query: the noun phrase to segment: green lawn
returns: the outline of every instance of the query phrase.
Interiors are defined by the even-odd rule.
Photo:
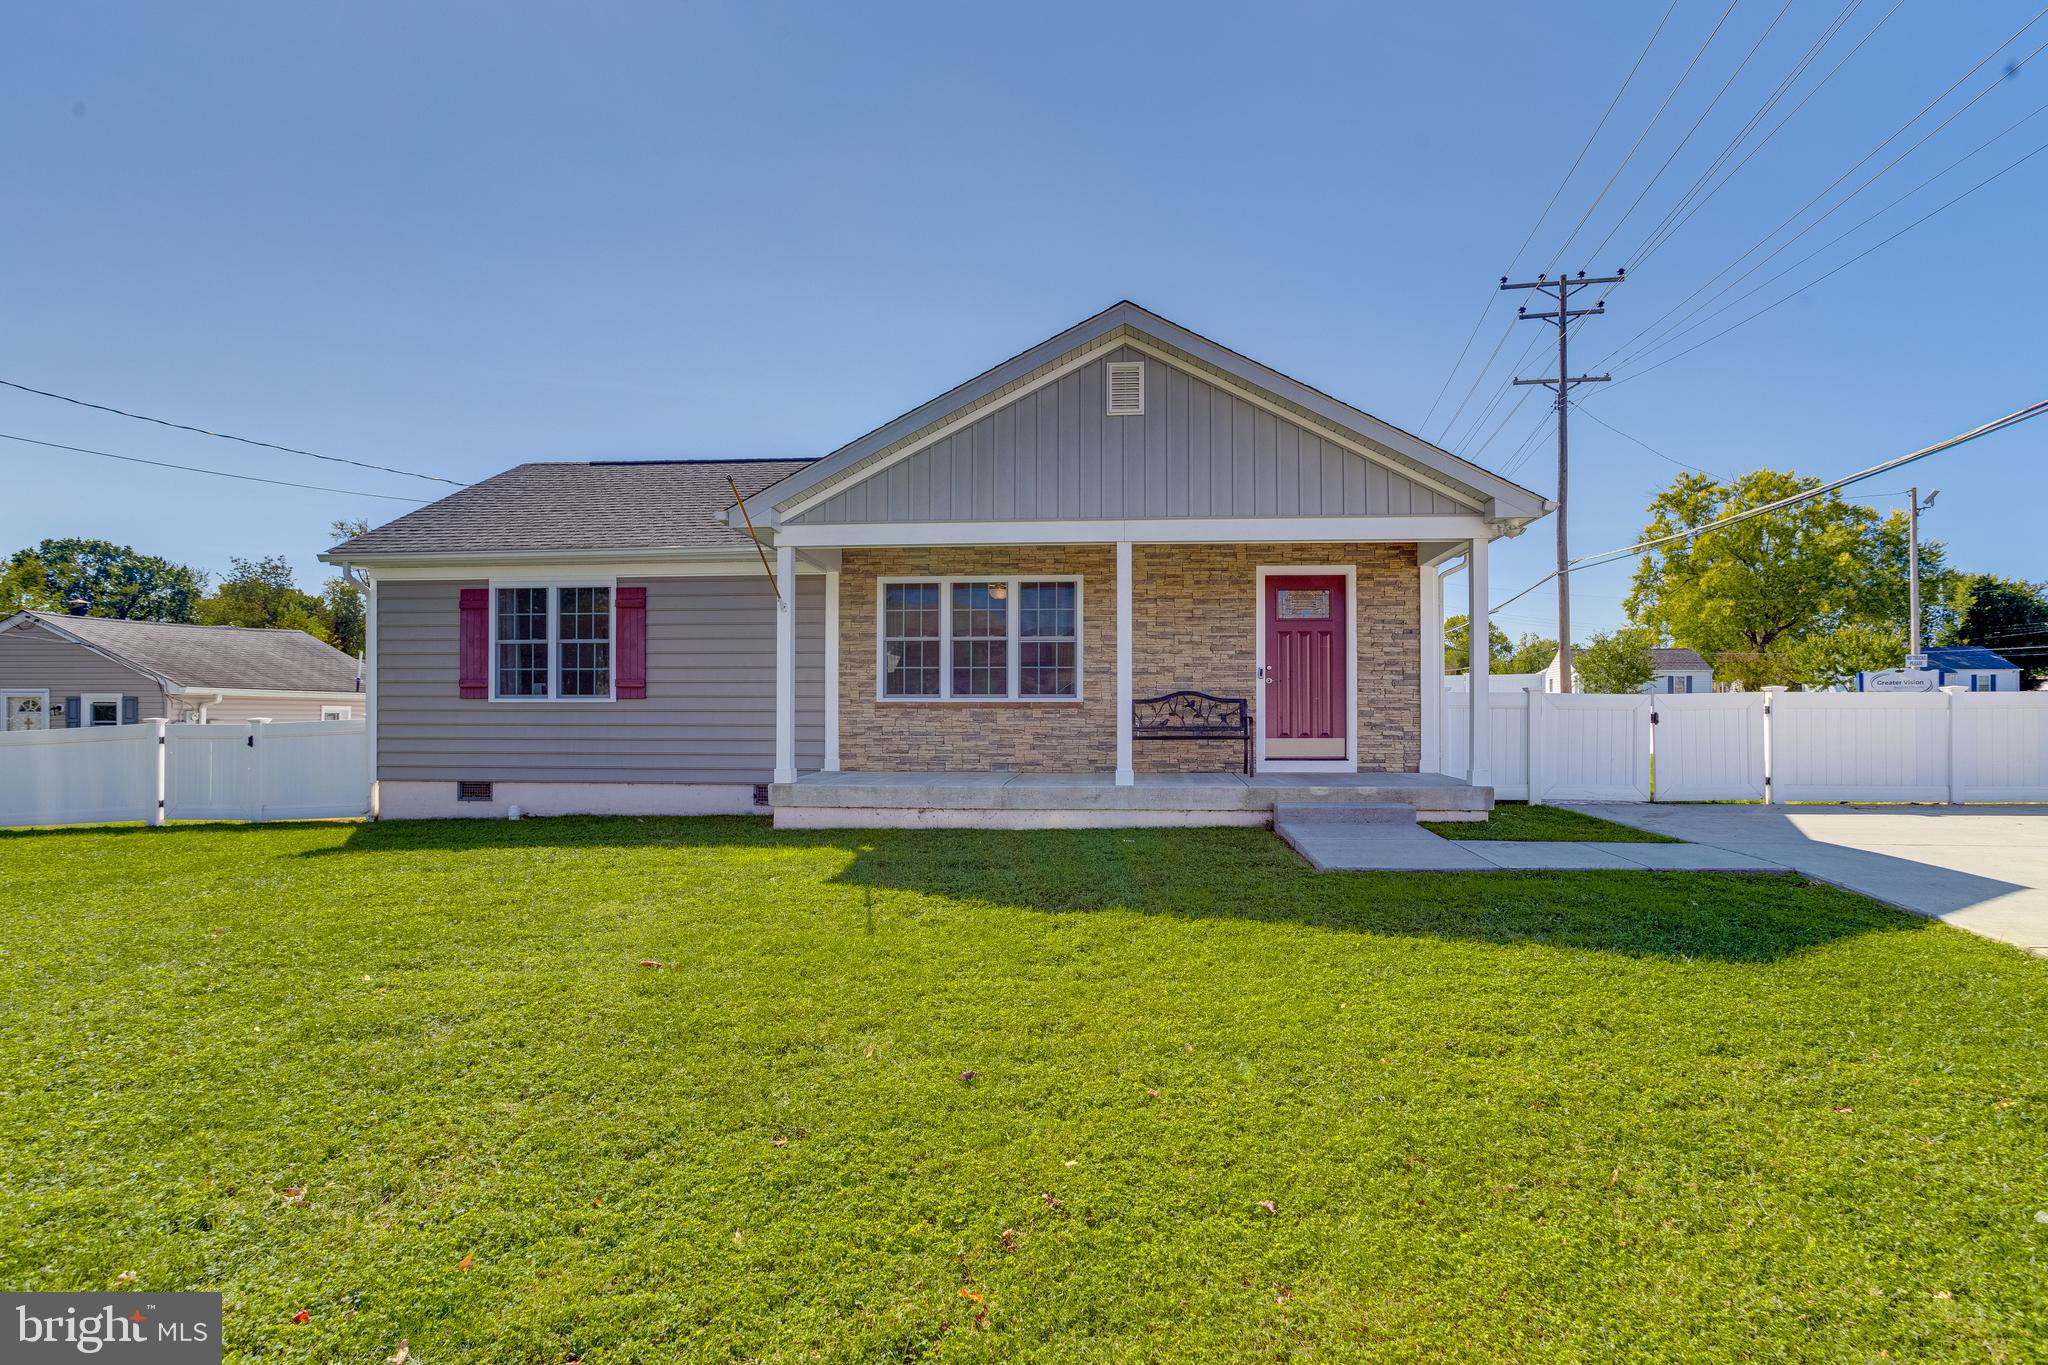
[[[775,835],[757,820],[613,820],[79,830],[0,835],[0,1282],[11,1288],[223,1289],[230,1359],[381,1363],[405,1339],[422,1365],[703,1360],[1612,1360],[2041,1360],[2048,1344],[2048,963],[1796,879],[1645,874],[1315,876],[1261,830]]]
[[[1489,817],[1481,821],[1447,822],[1424,822],[1425,827],[1447,838],[1463,840],[1633,842],[1646,843],[1674,843],[1683,841],[1558,807],[1499,802]]]

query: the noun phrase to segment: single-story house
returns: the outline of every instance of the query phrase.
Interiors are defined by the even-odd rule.
[[[365,704],[357,661],[302,631],[190,625],[23,611],[0,621],[0,700],[8,731],[132,724],[163,718],[176,722],[301,721],[362,718]]]
[[[1916,675],[1905,670],[1885,670],[1884,676],[1892,678],[1910,677],[1924,681],[1928,690],[1950,687],[1960,687],[1982,692],[2018,692],[2022,687],[2021,668],[1988,648],[1976,646],[1953,646],[1924,648],[1928,668]],[[1856,682],[1856,691],[1875,690],[1871,682],[1878,674],[1859,673]]]
[[[1711,693],[1714,689],[1713,667],[1693,649],[1661,647],[1652,649],[1653,677],[1638,690],[1647,694]],[[1552,693],[1561,691],[1561,662],[1554,659],[1544,674],[1540,690]]]
[[[1482,808],[1491,801],[1483,689],[1466,711],[1470,759],[1454,778],[1438,775],[1445,575],[1463,569],[1470,615],[1486,630],[1488,546],[1552,510],[1540,495],[1128,302],[1115,305],[817,459],[524,463],[335,547],[322,558],[363,574],[369,585],[369,702],[381,816],[614,811],[692,813],[774,809],[779,823],[1169,823],[1266,818],[1275,784],[1427,786]],[[1245,734],[1149,743],[1188,726],[1229,730],[1242,703]],[[1182,691],[1223,698],[1147,705],[1147,699]]]

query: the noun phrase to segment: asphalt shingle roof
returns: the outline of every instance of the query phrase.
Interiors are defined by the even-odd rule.
[[[352,692],[356,685],[356,660],[302,631],[174,624],[33,612],[30,616],[182,687],[323,692]]]
[[[723,514],[733,503],[728,475],[748,497],[800,468],[807,460],[653,461],[526,463],[491,477],[335,547],[329,554],[344,558],[352,554],[569,551],[648,551],[746,548],[748,537],[727,527]]]
[[[1657,648],[1653,650],[1653,661],[1657,672],[1707,671],[1711,667],[1702,656],[1693,649],[1679,647],[1675,648]]]
[[[2018,666],[1988,648],[1973,646],[1928,648],[1924,650],[1932,667],[1939,670],[1951,671],[2013,669]]]

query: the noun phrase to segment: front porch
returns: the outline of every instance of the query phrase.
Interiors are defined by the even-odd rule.
[[[1411,807],[1425,820],[1481,819],[1492,806],[1492,789],[1435,773],[1262,773],[1247,777],[1232,773],[1140,773],[1120,784],[1115,773],[1067,774],[1001,772],[817,772],[772,785],[770,792],[776,828],[1035,828],[1263,824],[1271,819],[1276,803],[1390,803]]]

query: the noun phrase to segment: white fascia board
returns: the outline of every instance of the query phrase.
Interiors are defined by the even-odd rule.
[[[172,696],[194,695],[215,698],[269,698],[339,700],[361,697],[364,693],[349,689],[307,690],[272,688],[242,689],[200,685],[165,685],[166,694]]]
[[[1412,516],[1079,520],[842,524],[784,527],[777,533],[782,542],[795,546],[868,547],[1107,543],[1123,540],[1147,543],[1188,543],[1413,542],[1490,537],[1496,532],[1481,516]]]

